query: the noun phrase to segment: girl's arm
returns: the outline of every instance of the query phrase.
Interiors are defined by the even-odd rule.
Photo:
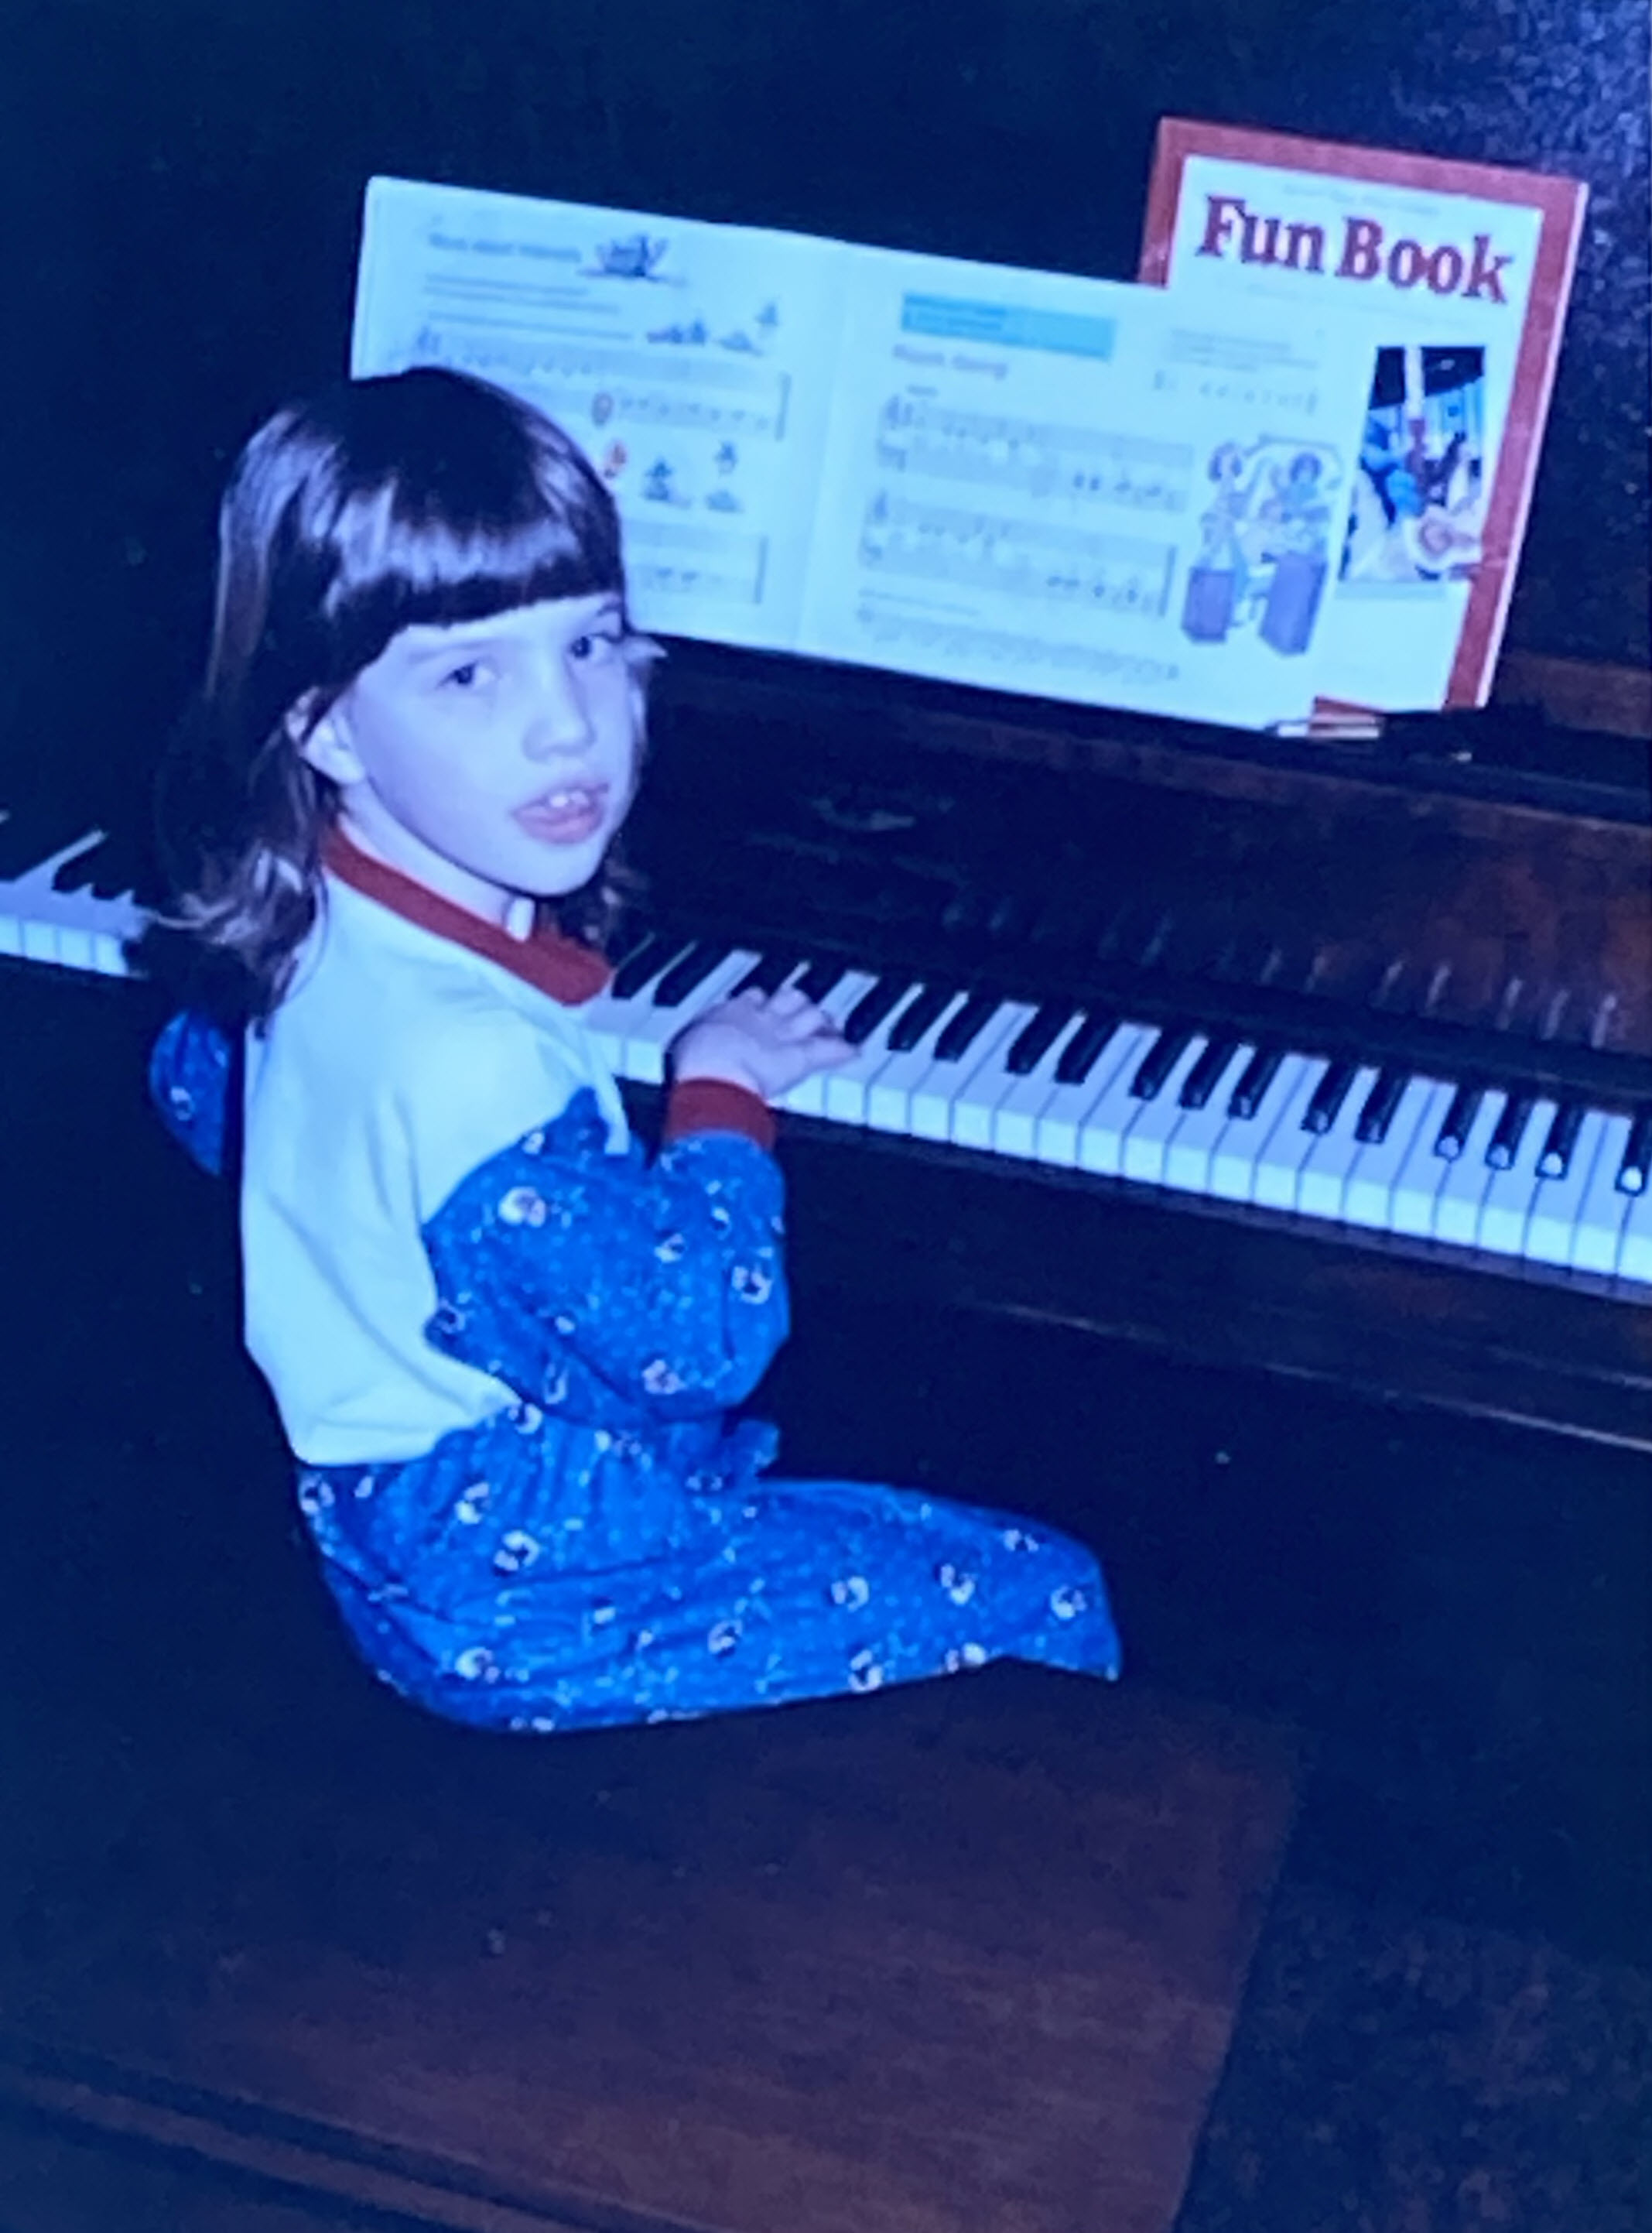
[[[506,1383],[525,1401],[591,1423],[621,1415],[682,1419],[712,1413],[740,1401],[753,1390],[789,1330],[782,1251],[783,1181],[766,1145],[771,1119],[757,1097],[704,1081],[676,1090],[666,1127],[666,1144],[651,1165],[636,1148],[612,1155],[594,1096],[582,1090],[556,1121],[531,1131],[465,1176],[427,1224],[423,1235],[440,1301],[426,1334],[435,1345]]]

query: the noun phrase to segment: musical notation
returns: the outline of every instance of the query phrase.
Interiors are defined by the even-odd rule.
[[[763,596],[768,558],[768,538],[761,535],[708,529],[642,516],[627,524],[627,577],[633,598],[656,594],[665,600],[694,598],[731,604],[760,604]]]
[[[931,619],[892,609],[867,596],[856,608],[855,621],[867,643],[912,671],[953,674],[990,669],[995,675],[1058,674],[1070,694],[1079,702],[1108,703],[1110,693],[1122,687],[1148,689],[1176,680],[1178,670],[1174,661],[1003,628]]]
[[[512,341],[487,330],[486,321],[465,321],[460,331],[452,323],[424,322],[415,338],[413,360],[470,373],[515,389],[526,389],[556,419],[609,428],[625,427],[697,433],[727,439],[780,440],[784,438],[790,384],[788,374],[742,361],[587,343],[564,335]]]
[[[1089,424],[1065,424],[953,407],[903,396],[890,397],[880,416],[875,454],[881,466],[915,476],[993,486],[1044,500],[1062,496],[1081,505],[1100,504],[1177,516],[1187,511],[1196,459],[1194,445],[1118,433]]]
[[[1109,613],[1161,618],[1167,609],[1175,557],[1174,544],[1070,527],[1043,519],[1018,520],[893,497],[880,490],[868,505],[858,549],[861,566],[873,572],[939,583]]]

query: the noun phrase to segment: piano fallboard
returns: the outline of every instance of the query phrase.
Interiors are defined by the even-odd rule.
[[[802,1311],[814,1296],[865,1294],[881,1309],[933,1313],[939,1344],[946,1312],[959,1311],[1065,1328],[1213,1364],[1330,1383],[1374,1396],[1652,1451],[1652,1310],[1627,1304],[1607,1283],[1495,1271],[1459,1252],[1180,1196],[1148,1195],[1125,1182],[1037,1169],[1007,1174],[990,1156],[875,1136],[849,1140],[829,1126],[795,1118],[785,1128],[791,1260]]]

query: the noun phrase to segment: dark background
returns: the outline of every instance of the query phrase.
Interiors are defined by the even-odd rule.
[[[159,739],[193,677],[203,646],[213,505],[229,457],[275,403],[344,368],[362,187],[377,171],[1123,278],[1134,275],[1155,120],[1170,112],[1572,173],[1591,189],[1577,280],[1509,642],[1530,652],[1643,664],[1647,638],[1648,78],[1643,0],[11,0],[0,12],[0,149],[7,338],[1,372],[6,501],[0,529],[0,804],[134,826]]]

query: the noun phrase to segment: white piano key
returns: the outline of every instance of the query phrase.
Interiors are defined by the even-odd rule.
[[[1216,1145],[1230,1121],[1226,1106],[1234,1089],[1257,1050],[1248,1045],[1237,1047],[1202,1108],[1180,1111],[1180,1120],[1167,1141],[1164,1162],[1162,1183],[1179,1189],[1203,1194],[1211,1191],[1212,1157]]]
[[[1617,1269],[1620,1278],[1639,1283],[1652,1282],[1652,1191],[1625,1198],[1629,1203],[1624,1215]]]
[[[1138,1066],[1160,1034],[1161,1026],[1141,1028],[1137,1050],[1128,1058],[1113,1066],[1108,1083],[1080,1126],[1078,1143],[1078,1167],[1101,1175],[1119,1175],[1122,1170],[1124,1137],[1146,1105],[1129,1090]]]
[[[870,1089],[883,1068],[894,1058],[888,1043],[888,1033],[911,1000],[922,995],[923,986],[914,981],[893,1010],[858,1047],[853,1060],[825,1076],[824,1115],[834,1121],[864,1126],[868,1122]]]
[[[1196,1036],[1174,1064],[1158,1094],[1152,1100],[1138,1103],[1138,1113],[1125,1136],[1122,1153],[1122,1175],[1144,1183],[1162,1183],[1168,1143],[1187,1113],[1180,1109],[1177,1097],[1187,1077],[1204,1051],[1208,1040]]]
[[[993,1115],[998,1103],[1018,1081],[1004,1066],[1010,1045],[1037,1013],[1037,1004],[1009,1002],[997,1012],[963,1061],[970,1072],[960,1090],[953,1097],[948,1136],[955,1144],[986,1149],[992,1146]]]
[[[1289,1073],[1286,1095],[1257,1159],[1253,1173],[1252,1200],[1260,1206],[1294,1210],[1300,1170],[1318,1136],[1303,1130],[1303,1119],[1330,1065],[1325,1058],[1291,1056],[1282,1066],[1282,1075]]]
[[[1297,1207],[1299,1214],[1330,1221],[1340,1221],[1343,1215],[1347,1180],[1363,1149],[1356,1133],[1359,1116],[1380,1073],[1376,1066],[1360,1067],[1329,1131],[1313,1138],[1298,1183]]]
[[[93,967],[101,974],[115,977],[126,977],[133,974],[132,965],[127,960],[122,937],[101,929],[93,934]]]
[[[580,1021],[595,1039],[602,1058],[617,1078],[627,1076],[625,1036],[635,1006],[633,998],[619,999],[609,987],[600,992],[576,1010]]]
[[[907,1136],[914,1132],[913,1102],[914,1094],[923,1093],[937,1070],[951,1070],[955,1078],[956,1066],[938,1064],[933,1049],[943,1032],[965,1005],[969,995],[961,990],[954,996],[913,1048],[892,1052],[867,1090],[865,1122],[868,1127]],[[939,1130],[922,1136],[946,1137],[944,1104]]]
[[[1530,1260],[1565,1267],[1571,1261],[1579,1215],[1597,1162],[1608,1122],[1603,1111],[1590,1110],[1584,1115],[1577,1136],[1566,1175],[1558,1179],[1540,1179],[1535,1190],[1523,1246],[1523,1255]]]
[[[1447,1159],[1436,1152],[1437,1138],[1457,1090],[1449,1083],[1439,1083],[1435,1089],[1408,1152],[1396,1174],[1389,1202],[1389,1230],[1417,1238],[1431,1238],[1437,1196],[1448,1167]]]
[[[1083,1126],[1122,1069],[1132,1073],[1157,1034],[1153,1027],[1122,1022],[1099,1052],[1088,1077],[1075,1083],[1056,1084],[1037,1119],[1033,1151],[1039,1161],[1063,1169],[1077,1165]]]
[[[667,1052],[673,1041],[688,1028],[695,1018],[719,1002],[756,964],[759,957],[753,952],[739,950],[728,956],[679,1005],[663,1007],[654,1003],[654,991],[675,962],[667,965],[628,1006],[631,1012],[625,1024],[625,1075],[640,1083],[659,1084],[664,1081]]]
[[[686,940],[659,959],[659,965],[639,992],[621,997],[608,988],[599,993],[578,1010],[582,1022],[596,1038],[604,1058],[616,1076],[644,1083],[660,1083],[663,1074],[661,1049],[707,1002],[698,1000],[673,1010],[657,1010],[651,1006],[654,988],[686,948]],[[732,975],[734,956],[713,975],[719,980]],[[744,962],[749,969],[756,957],[747,954]],[[674,1019],[669,1032],[664,1030],[665,1019]]]
[[[1392,1198],[1399,1175],[1421,1131],[1428,1128],[1427,1143],[1429,1150],[1450,1098],[1451,1089],[1430,1079],[1414,1077],[1405,1086],[1382,1141],[1363,1144],[1350,1168],[1344,1191],[1345,1221],[1376,1231],[1392,1230]]]
[[[1610,1274],[1619,1269],[1628,1208],[1632,1198],[1616,1190],[1616,1179],[1629,1139],[1632,1121],[1625,1115],[1605,1116],[1594,1169],[1577,1207],[1567,1260],[1573,1268]]]
[[[1541,1099],[1535,1103],[1513,1165],[1503,1171],[1491,1171],[1482,1202],[1476,1235],[1476,1245],[1490,1253],[1515,1258],[1523,1254],[1525,1232],[1538,1182],[1538,1164],[1558,1104]]]
[[[1435,1196],[1434,1236],[1437,1240],[1471,1247],[1475,1243],[1486,1195],[1493,1175],[1485,1158],[1507,1099],[1504,1093],[1486,1091],[1464,1140],[1461,1154],[1448,1164]]]
[[[853,1008],[878,980],[875,973],[850,969],[816,1005],[833,1022],[841,1026]],[[825,1115],[825,1088],[829,1072],[818,1072],[801,1081],[782,1097],[779,1105],[796,1114],[822,1116]]]
[[[953,1135],[953,1105],[980,1064],[998,1046],[1009,1031],[1008,1002],[985,1022],[963,1053],[946,1059],[934,1055],[918,1085],[914,1085],[907,1106],[909,1125],[915,1139],[950,1139]]]
[[[1036,1156],[1038,1121],[1057,1088],[1054,1072],[1068,1044],[1083,1025],[1083,1015],[1075,1015],[1032,1070],[1015,1077],[1009,1091],[1003,1096],[993,1111],[992,1144],[995,1151],[1011,1156],[1031,1158]]]
[[[0,912],[0,955],[21,957],[23,954],[23,924],[20,916]]]
[[[1230,1116],[1217,1142],[1211,1158],[1209,1193],[1218,1198],[1240,1201],[1251,1201],[1255,1169],[1281,1109],[1299,1077],[1293,1064],[1300,1058],[1288,1057],[1281,1062],[1254,1113],[1247,1117]]]

